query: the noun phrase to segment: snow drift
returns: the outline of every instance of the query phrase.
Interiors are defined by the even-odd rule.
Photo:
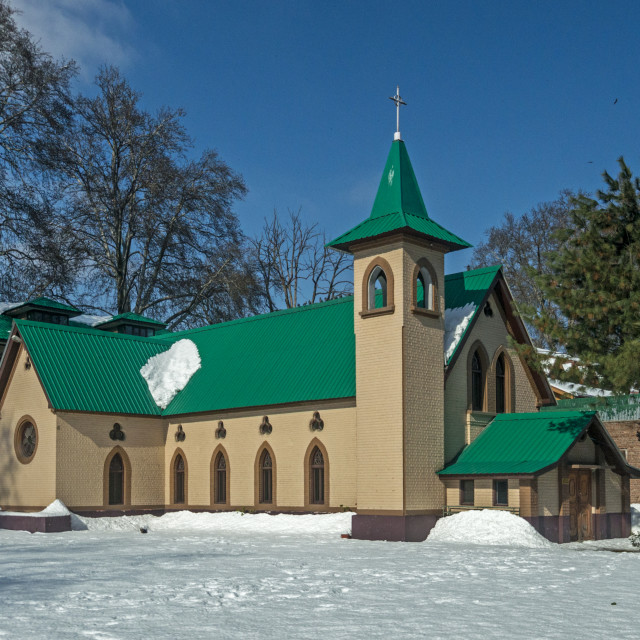
[[[5,516],[14,515],[24,517],[43,517],[62,516],[71,515],[65,504],[61,500],[57,499],[40,512],[24,512],[2,511],[2,515]]]
[[[164,530],[191,530],[208,531],[214,533],[235,533],[305,535],[327,535],[332,537],[351,532],[351,519],[353,514],[349,512],[326,514],[307,514],[295,515],[285,514],[271,515],[263,513],[257,514],[244,514],[240,512],[198,513],[186,511],[168,513],[160,517],[149,515],[94,518],[76,516],[72,516],[72,529],[77,530],[104,531],[119,531],[136,530],[143,526],[148,528],[150,532]]]
[[[193,375],[201,366],[201,360],[197,347],[191,340],[183,339],[176,342],[166,351],[151,357],[139,371],[145,379],[155,403],[164,410],[173,399],[177,393],[185,387]]]
[[[541,535],[525,520],[507,511],[495,510],[470,510],[439,519],[427,538],[427,542],[443,542],[467,544],[494,545],[517,547],[540,548],[556,546]]]
[[[445,324],[444,343],[445,364],[451,358],[471,319],[477,307],[473,303],[469,303],[461,307],[445,310],[444,322]]]

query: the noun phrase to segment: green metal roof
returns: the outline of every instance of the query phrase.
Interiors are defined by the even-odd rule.
[[[470,303],[475,305],[476,309],[459,341],[455,350],[448,359],[446,365],[451,362],[460,348],[473,325],[475,319],[480,310],[480,306],[501,271],[501,264],[488,267],[461,272],[445,276],[445,309],[453,309],[463,307]]]
[[[0,340],[7,340],[10,334],[12,327],[13,323],[13,319],[3,314],[0,317]]]
[[[147,338],[107,332],[97,328],[67,326],[20,320],[16,322],[54,409],[152,415],[169,415],[355,396],[355,348],[353,296],[335,300],[175,333],[165,333]],[[155,404],[139,371],[151,356],[167,350],[173,343],[186,337],[196,343],[203,365],[163,412]],[[480,286],[491,286],[499,268],[485,269],[445,277],[446,307],[461,306],[470,301],[480,300],[486,292]]]
[[[195,343],[201,356],[202,366],[194,375],[184,390],[177,395],[164,412],[168,415],[175,414],[355,396],[355,341],[353,321],[353,298],[350,297],[210,326],[200,329],[168,334],[155,338],[156,342],[172,343],[182,338],[188,338]]]
[[[439,475],[528,474],[535,473],[555,464],[588,426],[596,414],[595,411],[555,411],[551,412],[499,414],[494,419],[471,444],[464,449],[456,461],[441,471]]]
[[[3,314],[10,316],[14,316],[20,314],[26,309],[33,308],[33,307],[42,308],[53,309],[59,312],[63,312],[69,315],[80,315],[82,311],[73,306],[67,305],[45,297],[41,296],[6,310]]]
[[[89,328],[79,328],[32,321],[16,320],[16,324],[24,341],[53,408],[63,410],[161,415],[161,410],[155,403],[139,370],[150,357],[166,350],[166,346],[154,340],[106,332]]]
[[[94,325],[97,327],[103,327],[110,324],[126,324],[127,322],[131,322],[150,325],[148,324],[159,326],[163,328],[166,327],[166,323],[149,318],[142,315],[131,312],[125,312],[112,317],[109,319]]]
[[[387,159],[374,204],[369,218],[352,229],[330,242],[327,246],[346,249],[355,242],[398,231],[425,236],[443,242],[451,251],[472,246],[429,218],[404,142],[400,140],[394,140]]]

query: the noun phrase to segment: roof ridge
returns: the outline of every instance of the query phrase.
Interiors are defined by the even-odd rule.
[[[503,265],[499,264],[486,267],[480,267],[473,269],[469,269],[445,275],[445,279],[450,279],[450,280],[463,278],[467,274],[476,274],[484,272],[488,272],[492,270],[496,271],[503,268]]]
[[[75,333],[84,333],[106,338],[141,342],[148,344],[157,344],[157,340],[136,336],[106,331],[87,326],[80,327],[35,321],[16,319],[14,321],[18,327],[24,326],[39,329],[54,331],[59,331]]]
[[[341,297],[291,308],[277,310],[265,313],[208,325],[158,335],[150,339],[154,341],[167,341],[176,336],[180,335],[197,333],[214,329],[219,328],[256,321],[308,311],[316,309],[322,306],[332,306],[352,300],[354,296],[352,294]]]

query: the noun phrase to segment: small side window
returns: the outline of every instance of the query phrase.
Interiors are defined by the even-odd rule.
[[[387,279],[384,271],[379,267],[375,267],[372,272],[369,279],[368,309],[379,309],[387,306]]]
[[[474,480],[461,480],[460,485],[460,505],[474,505]]]
[[[494,494],[494,506],[508,506],[508,480],[494,480],[493,484]]]

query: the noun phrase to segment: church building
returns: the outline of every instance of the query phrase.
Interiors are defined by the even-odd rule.
[[[640,472],[630,467],[594,411],[539,411],[556,402],[546,377],[528,366],[512,345],[531,343],[499,266],[445,275],[445,254],[471,246],[428,216],[404,142],[396,132],[370,216],[328,244],[353,256],[354,296],[185,331],[167,332],[162,324],[131,314],[82,325],[80,310],[42,298],[4,310],[7,339],[0,365],[0,506],[3,510],[36,511],[59,498],[74,512],[93,516],[177,510],[239,510],[295,513],[353,511],[352,535],[358,539],[424,540],[437,519],[462,510],[479,508],[506,509],[524,518],[550,540],[563,541],[626,536],[630,531],[629,482]]]

